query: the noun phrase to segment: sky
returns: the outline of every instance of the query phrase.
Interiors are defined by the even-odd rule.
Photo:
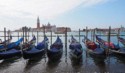
[[[3,30],[5,26],[8,30],[13,30],[18,29],[24,26],[27,26],[32,28],[36,27],[36,21],[38,16],[39,16],[41,25],[42,27],[42,24],[47,24],[48,22],[53,25],[55,25],[58,27],[69,27],[73,30],[83,29],[87,27],[86,26],[89,28],[107,28],[110,26],[113,28],[117,28],[125,25],[125,0],[0,0],[0,30]]]

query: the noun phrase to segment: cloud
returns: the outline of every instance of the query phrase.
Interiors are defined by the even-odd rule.
[[[80,5],[83,5],[84,7],[89,6],[95,5],[106,1],[108,0],[0,0],[0,16],[10,16],[14,17],[27,18],[32,18],[38,16],[43,17],[41,18],[48,19],[53,18],[66,12],[71,10],[72,9],[73,9]]]

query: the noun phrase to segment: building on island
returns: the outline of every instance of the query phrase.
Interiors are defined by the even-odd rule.
[[[26,26],[21,28],[17,30],[14,31],[20,32],[18,31],[23,31],[23,30],[25,27],[28,31],[35,32],[39,31],[43,32],[45,29],[45,32],[52,32],[50,31],[57,33],[64,33],[66,29],[66,27],[56,27],[56,25],[51,25],[48,21],[48,24],[42,24],[42,26],[40,26],[40,20],[38,16],[37,21],[36,28],[34,28],[28,27],[30,28],[26,27]],[[68,27],[67,26],[67,31],[70,32],[72,30]]]
[[[61,34],[62,34],[66,32],[66,28],[67,28],[67,32],[71,32],[71,29],[68,27],[57,27],[57,31],[54,33]]]

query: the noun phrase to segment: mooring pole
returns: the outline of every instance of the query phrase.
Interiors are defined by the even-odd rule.
[[[88,27],[86,27],[86,37],[88,37]]]
[[[38,34],[38,30],[37,33],[37,45],[38,43],[38,39],[39,41],[38,37],[39,39]]]
[[[7,33],[8,41],[9,39],[9,31],[8,29]],[[8,42],[9,44],[9,41]]]
[[[19,31],[17,32],[18,36],[18,41],[19,39]]]
[[[117,39],[118,43],[119,46],[119,39],[118,38],[120,34],[120,29],[118,29]]]
[[[108,36],[108,45],[107,56],[109,53],[110,46],[110,42],[111,30],[111,26],[109,27]]]
[[[86,27],[86,36],[88,39],[88,27]],[[86,48],[86,60],[88,56],[87,50]]]
[[[65,60],[67,63],[67,26],[65,29],[65,54],[66,60]]]
[[[6,28],[4,28],[4,40],[5,42],[6,40]],[[5,43],[5,48],[7,46],[6,42]]]
[[[45,36],[45,27],[44,25],[43,35]],[[44,37],[44,39],[45,39],[45,38]]]
[[[28,42],[29,40],[30,34],[29,36],[30,30],[28,30]]]
[[[28,28],[26,26],[26,41],[28,41],[27,36]]]
[[[24,33],[25,31],[25,42],[27,42],[26,35],[26,25],[24,29],[25,29]]]
[[[79,30],[79,44],[80,42],[80,28]]]
[[[93,42],[95,42],[95,29],[93,29]]]
[[[33,35],[33,30],[32,32],[32,37]]]
[[[52,44],[52,29],[51,31],[51,46]]]
[[[91,28],[91,41],[93,38],[93,32]]]
[[[23,45],[24,43],[24,28],[22,28],[23,32]]]
[[[45,26],[43,26],[43,35],[44,41],[45,39]],[[45,51],[45,53],[47,53],[47,49],[49,48],[46,48]],[[44,55],[45,57],[45,63],[46,61],[46,54]],[[45,40],[44,42],[45,44]]]

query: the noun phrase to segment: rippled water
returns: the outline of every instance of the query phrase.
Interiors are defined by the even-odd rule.
[[[48,62],[48,59],[47,58],[43,58],[39,60],[35,61],[26,60],[22,58],[17,59],[3,60],[5,61],[1,60],[0,63],[0,73],[125,73],[125,57],[117,56],[112,56],[114,55],[102,58],[94,57],[93,57],[87,53],[86,54],[85,48],[86,50],[84,43],[82,43],[83,36],[82,38],[81,36],[81,41],[80,41],[82,45],[84,50],[83,53],[83,57],[81,61],[79,62],[75,62],[70,60],[69,55],[66,56],[65,53],[65,46],[63,49],[64,51],[63,56],[60,61],[54,63]],[[116,43],[117,45],[117,42],[116,37],[112,37],[111,40],[112,41]],[[64,39],[66,38],[62,37],[65,35],[60,35],[60,37],[65,45],[65,41]],[[74,32],[76,33],[68,33],[68,35],[79,35],[78,34],[78,32]],[[39,42],[42,41],[43,37],[39,37]],[[53,37],[52,42],[54,42],[56,38],[57,37]],[[18,38],[15,37],[14,39],[13,37],[13,41],[17,40]],[[106,40],[108,38],[104,37],[100,37]],[[78,40],[80,38],[78,37],[74,37]],[[13,35],[18,35],[15,33],[13,33]],[[44,33],[39,33],[39,35],[41,35]],[[45,33],[48,35],[50,35],[50,33]],[[86,33],[80,33],[83,35]],[[71,38],[68,36],[68,40]],[[69,51],[69,49],[66,49],[68,50],[67,55]],[[32,35],[32,33],[29,34]],[[90,35],[89,38],[91,38]],[[31,38],[32,37],[28,38],[31,39]],[[66,44],[69,45],[69,44],[70,43]],[[50,41],[49,43],[50,46]],[[36,34],[35,32],[34,34]],[[49,39],[50,40],[50,36]],[[21,36],[21,33],[20,34]]]

